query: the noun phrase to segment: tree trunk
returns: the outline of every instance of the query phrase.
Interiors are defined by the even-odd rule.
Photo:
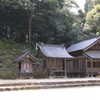
[[[29,16],[29,21],[28,34],[28,41],[31,45],[32,39],[32,32],[31,34],[32,30],[31,28],[32,22],[32,13],[30,11]]]

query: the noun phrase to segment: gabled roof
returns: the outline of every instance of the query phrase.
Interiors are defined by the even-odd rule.
[[[85,53],[88,57],[93,58],[100,58],[100,51],[86,51]]]
[[[98,41],[100,38],[100,37],[96,37],[91,39],[90,39],[83,41],[82,41],[78,43],[73,44],[67,48],[68,53],[69,52],[73,52],[76,51],[83,50],[89,47],[89,48],[93,45],[91,44],[95,44],[97,40]]]
[[[38,46],[43,54],[44,56],[48,57],[61,58],[74,58],[70,55],[69,55],[64,46],[65,45],[61,45],[49,44],[40,43],[39,45],[38,43]]]
[[[14,61],[14,62],[18,62],[25,58],[28,54],[29,56],[33,61],[37,59],[32,55],[30,53],[28,50],[24,50]]]

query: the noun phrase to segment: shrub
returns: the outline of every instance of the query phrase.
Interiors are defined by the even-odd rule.
[[[0,78],[3,79],[14,79],[18,78],[18,74],[16,70],[9,68],[10,69],[6,68],[7,69],[1,68],[0,71]]]
[[[33,72],[33,77],[35,78],[39,78],[37,79],[42,78],[47,78],[48,76],[48,71],[45,69],[34,69]]]

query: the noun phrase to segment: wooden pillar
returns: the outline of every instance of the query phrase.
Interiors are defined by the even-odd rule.
[[[82,73],[80,72],[81,66],[81,62],[79,58],[78,60],[78,64],[79,72],[78,77],[82,76],[80,74]]]
[[[19,73],[18,71],[19,75],[19,79],[21,75],[21,62],[19,62],[18,64],[19,70],[18,68]]]
[[[89,77],[88,73],[89,74],[87,70],[88,68],[87,63],[87,59],[85,60],[86,64],[86,77]]]
[[[93,60],[91,58],[91,77],[93,77]]]
[[[66,68],[66,57],[64,60],[64,65],[65,69],[64,67],[65,73],[65,77],[67,77]]]
[[[48,71],[48,76],[49,78],[51,74],[50,73],[50,58],[46,58],[46,67]]]
[[[51,58],[48,58],[48,62],[47,66],[48,68],[49,78],[53,78],[52,77],[51,65],[52,61],[51,63]]]

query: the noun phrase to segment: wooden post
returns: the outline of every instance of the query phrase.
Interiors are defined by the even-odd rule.
[[[65,72],[65,77],[67,77],[66,68],[66,57],[64,60],[64,64],[65,70],[64,68]]]
[[[93,60],[91,58],[91,77],[93,77]]]
[[[19,77],[20,79],[21,71],[21,62],[18,63],[19,68],[18,72],[19,70],[18,74],[19,72]]]
[[[86,64],[86,77],[90,76],[88,74],[87,68],[88,69],[87,63],[87,59],[85,60]]]
[[[48,71],[48,77],[50,77],[50,58],[45,58],[46,62],[46,67]]]
[[[51,69],[51,58],[48,58],[47,62],[48,60],[47,64],[48,62],[47,66],[49,71],[48,70],[49,74],[49,78],[52,78],[51,72],[52,74]]]

